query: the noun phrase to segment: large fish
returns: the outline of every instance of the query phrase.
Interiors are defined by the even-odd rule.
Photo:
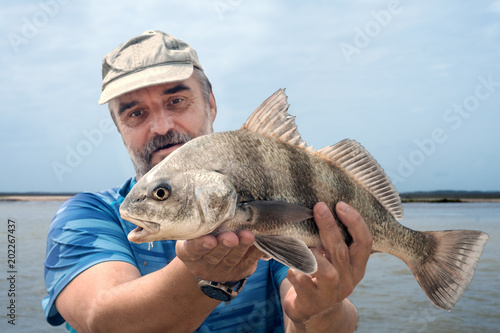
[[[399,195],[382,169],[374,159],[359,143],[349,140],[315,151],[302,140],[292,117],[287,113],[288,105],[284,90],[278,90],[259,107],[239,130],[210,134],[193,139],[172,153],[137,182],[120,206],[121,217],[139,226],[127,235],[130,241],[140,243],[161,240],[184,240],[225,231],[251,230],[255,235],[255,245],[265,253],[288,266],[305,273],[313,273],[318,268],[315,259],[308,247],[321,245],[317,227],[312,217],[312,206],[323,200],[333,212],[336,203],[341,200],[355,208],[363,217],[373,236],[373,252],[385,252],[396,256],[407,264],[425,293],[436,306],[449,310],[455,305],[471,281],[488,236],[483,232],[466,230],[421,232],[407,228],[396,221],[404,217]],[[344,226],[337,220],[348,244],[351,239]]]

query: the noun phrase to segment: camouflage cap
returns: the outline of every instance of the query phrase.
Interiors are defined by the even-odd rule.
[[[191,76],[194,67],[202,68],[199,63],[196,51],[183,41],[158,30],[150,30],[120,45],[104,57],[102,69],[102,92],[98,104],[104,104],[116,97],[135,90],[149,86],[184,80]]]

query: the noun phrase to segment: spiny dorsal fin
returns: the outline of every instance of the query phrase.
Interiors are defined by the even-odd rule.
[[[304,149],[308,149],[307,145],[302,139],[295,123],[295,117],[290,115],[287,111],[289,106],[287,102],[287,97],[283,89],[279,89],[259,106],[252,114],[241,128],[269,137],[271,137],[291,145]]]
[[[350,176],[357,181],[367,190],[398,220],[403,219],[403,210],[399,194],[390,180],[382,168],[377,162],[365,149],[362,145],[353,140],[346,139],[332,146],[326,147],[318,151],[317,154],[331,161],[341,168]]]

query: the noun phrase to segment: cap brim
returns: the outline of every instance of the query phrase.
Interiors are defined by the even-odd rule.
[[[135,90],[146,87],[166,83],[180,81],[187,79],[193,74],[193,65],[190,63],[177,63],[175,64],[168,64],[151,67],[138,72],[135,72],[119,78],[107,84],[102,92],[98,103],[102,105],[117,97]]]

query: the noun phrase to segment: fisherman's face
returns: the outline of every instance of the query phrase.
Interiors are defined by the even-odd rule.
[[[136,171],[136,175],[138,179],[172,152],[191,139],[214,131],[212,125],[216,115],[215,99],[211,93],[209,103],[204,99],[199,81],[194,75],[187,80],[147,87],[119,96],[111,101],[109,106],[114,115],[118,129],[122,136],[123,141],[130,155]]]

